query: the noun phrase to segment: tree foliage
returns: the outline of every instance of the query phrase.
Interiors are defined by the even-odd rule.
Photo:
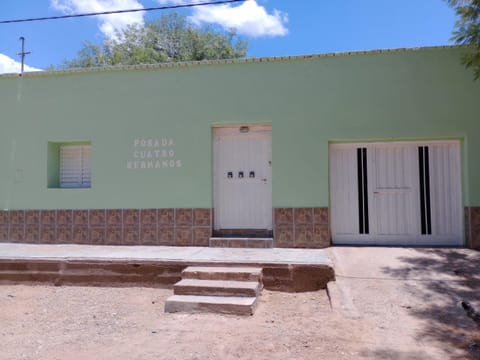
[[[473,69],[475,79],[480,79],[480,0],[448,0],[448,2],[455,10],[458,17],[455,26],[452,39],[458,44],[464,44],[472,46],[473,50],[463,56],[462,60],[466,67]]]
[[[238,38],[234,30],[224,33],[209,27],[198,28],[193,26],[188,20],[186,16],[176,13],[171,13],[162,16],[158,20],[146,23],[144,26],[132,25],[110,37],[107,37],[101,45],[85,42],[74,59],[64,61],[63,67],[70,68],[78,68],[102,66],[148,64],[166,62],[197,61],[215,59],[229,59],[246,57],[247,41]]]

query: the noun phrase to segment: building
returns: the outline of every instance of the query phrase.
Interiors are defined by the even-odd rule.
[[[334,244],[423,245],[480,247],[480,146],[480,83],[459,62],[463,47],[436,47],[290,57],[138,66],[121,68],[25,74],[21,77],[10,75],[0,76],[0,209],[0,241],[41,243],[142,244],[208,246],[210,236],[273,236],[274,247],[325,247]],[[251,246],[263,246],[254,240]]]

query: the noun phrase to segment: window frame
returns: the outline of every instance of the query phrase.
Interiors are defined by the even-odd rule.
[[[92,187],[92,146],[91,141],[81,140],[83,141],[49,141],[47,149],[47,189],[88,189]],[[75,174],[75,166],[69,170],[73,171],[73,180],[65,181],[65,174],[63,174],[66,159],[63,160],[62,149],[75,149],[76,151],[80,151],[77,161],[77,174]],[[74,151],[68,155],[75,157],[75,151]],[[75,182],[75,176],[78,177]]]

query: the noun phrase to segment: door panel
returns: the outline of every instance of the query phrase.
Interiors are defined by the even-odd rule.
[[[418,209],[415,205],[418,197],[416,189],[418,180],[418,170],[415,164],[415,150],[412,146],[401,144],[394,145],[390,144],[370,147],[371,158],[369,164],[370,173],[376,174],[372,178],[372,195],[373,199],[372,218],[372,231],[379,236],[383,237],[386,242],[399,236],[406,238],[414,236],[418,233],[418,223],[417,219]]]
[[[214,224],[215,230],[226,229],[272,229],[271,184],[271,128],[263,127],[249,127],[249,132],[240,132],[239,127],[231,128],[214,128],[214,203],[215,209]]]
[[[359,207],[353,204],[358,204],[357,179],[357,154],[353,149],[341,147],[331,151],[330,156],[330,169],[331,183],[336,185],[331,187],[331,197],[332,199],[330,207],[332,228],[336,230],[336,234],[340,236],[354,235],[359,234],[359,222],[352,219],[359,219]]]
[[[432,235],[449,239],[456,237],[459,232],[462,233],[462,222],[463,214],[461,201],[460,154],[460,148],[451,143],[445,144],[437,144],[430,146],[430,168],[431,190],[432,230]]]

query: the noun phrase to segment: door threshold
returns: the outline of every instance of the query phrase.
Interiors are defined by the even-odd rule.
[[[263,229],[220,229],[218,230],[213,230],[212,237],[219,238],[273,238],[273,230]]]

